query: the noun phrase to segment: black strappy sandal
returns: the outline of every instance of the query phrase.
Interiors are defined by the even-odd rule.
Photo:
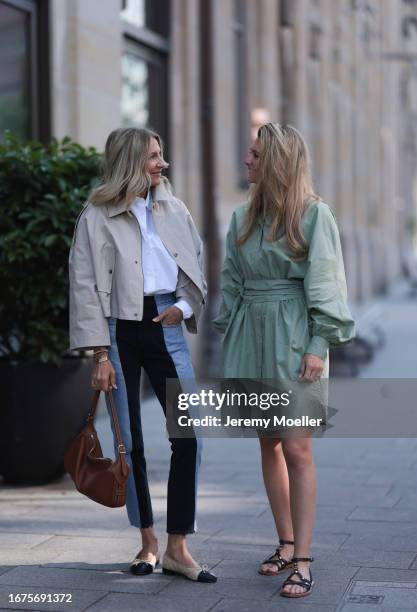
[[[279,546],[273,554],[262,562],[260,567],[258,571],[259,574],[267,576],[275,576],[285,571],[291,567],[293,567],[293,563],[292,559],[288,560],[283,558],[280,553],[280,549],[286,544],[294,545],[294,541],[283,540],[281,538],[279,541]],[[279,571],[266,571],[262,570],[262,565],[267,564],[265,563],[275,564]]]
[[[310,579],[304,578],[298,569],[297,562],[312,562],[315,560],[311,557],[307,558],[294,557],[291,561],[295,568],[288,578],[284,582],[281,589],[280,594],[281,596],[289,598],[299,598],[307,596],[311,594],[312,589],[314,585],[312,574],[310,568],[309,571]],[[283,590],[286,585],[291,585],[300,586],[306,590],[302,593],[297,593],[287,592]],[[297,580],[292,579],[295,574],[300,578]]]

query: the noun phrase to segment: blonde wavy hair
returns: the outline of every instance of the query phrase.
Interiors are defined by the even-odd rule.
[[[143,128],[130,127],[116,129],[110,133],[106,141],[103,164],[103,174],[101,182],[90,194],[89,201],[96,205],[116,204],[124,200],[129,204],[142,194],[146,193],[151,185],[151,177],[147,171],[148,153],[151,139],[155,137],[160,147],[163,160],[163,145],[160,136],[151,130]],[[165,169],[170,165],[165,162]]]
[[[306,143],[300,133],[292,125],[281,125],[277,123],[267,123],[259,128],[257,135],[261,144],[258,182],[252,185],[249,194],[249,205],[244,232],[237,241],[238,246],[244,245],[254,230],[259,218],[269,217],[272,221],[271,233],[267,240],[274,241],[285,235],[294,260],[304,260],[308,251],[308,245],[301,231],[301,218],[309,203],[320,199],[314,192],[312,183],[309,154]]]

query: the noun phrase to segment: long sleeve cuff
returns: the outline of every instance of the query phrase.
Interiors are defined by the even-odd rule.
[[[191,307],[186,300],[182,299],[180,299],[173,305],[180,309],[183,313],[183,319],[185,320],[191,318],[193,314],[193,311]]]
[[[311,339],[309,344],[305,352],[311,354],[315,355],[323,359],[326,359],[329,346],[329,342],[324,338],[320,336],[313,336]]]

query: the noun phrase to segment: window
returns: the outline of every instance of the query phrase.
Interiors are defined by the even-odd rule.
[[[122,98],[123,102],[122,113],[122,119],[123,125],[128,125],[143,126],[149,124],[149,106],[148,83],[149,72],[147,63],[133,52],[124,52],[122,59]]]
[[[168,107],[167,67],[169,51],[169,16],[168,12],[169,4],[168,0],[124,0],[121,13],[124,35],[124,47],[121,66],[122,78],[122,87],[121,110],[122,124],[126,126],[149,127],[159,132],[166,144],[168,137],[168,126],[167,121]]]
[[[160,133],[164,141],[166,141],[168,129],[167,124],[167,105],[168,101],[167,90],[167,74],[166,59],[162,54],[158,53],[135,41],[126,40],[122,60],[122,124],[126,126],[149,127],[153,128]]]
[[[141,28],[145,28],[162,36],[167,38],[169,34],[169,23],[168,14],[169,2],[166,0],[124,0],[121,15],[124,20],[136,27]]]
[[[45,140],[49,138],[50,115],[49,110],[49,70],[47,16],[47,3],[24,0],[1,0],[0,5],[0,136],[1,140],[6,129],[13,131],[20,138],[38,138]]]

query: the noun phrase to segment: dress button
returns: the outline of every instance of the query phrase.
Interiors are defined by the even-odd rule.
[[[112,270],[110,268],[109,273],[110,274],[112,274]]]
[[[173,254],[174,257],[177,257],[178,255],[177,251],[176,253],[175,251]]]
[[[135,260],[135,264],[138,264],[138,262],[139,261]]]
[[[134,313],[134,317],[137,317],[138,315],[138,313]]]

